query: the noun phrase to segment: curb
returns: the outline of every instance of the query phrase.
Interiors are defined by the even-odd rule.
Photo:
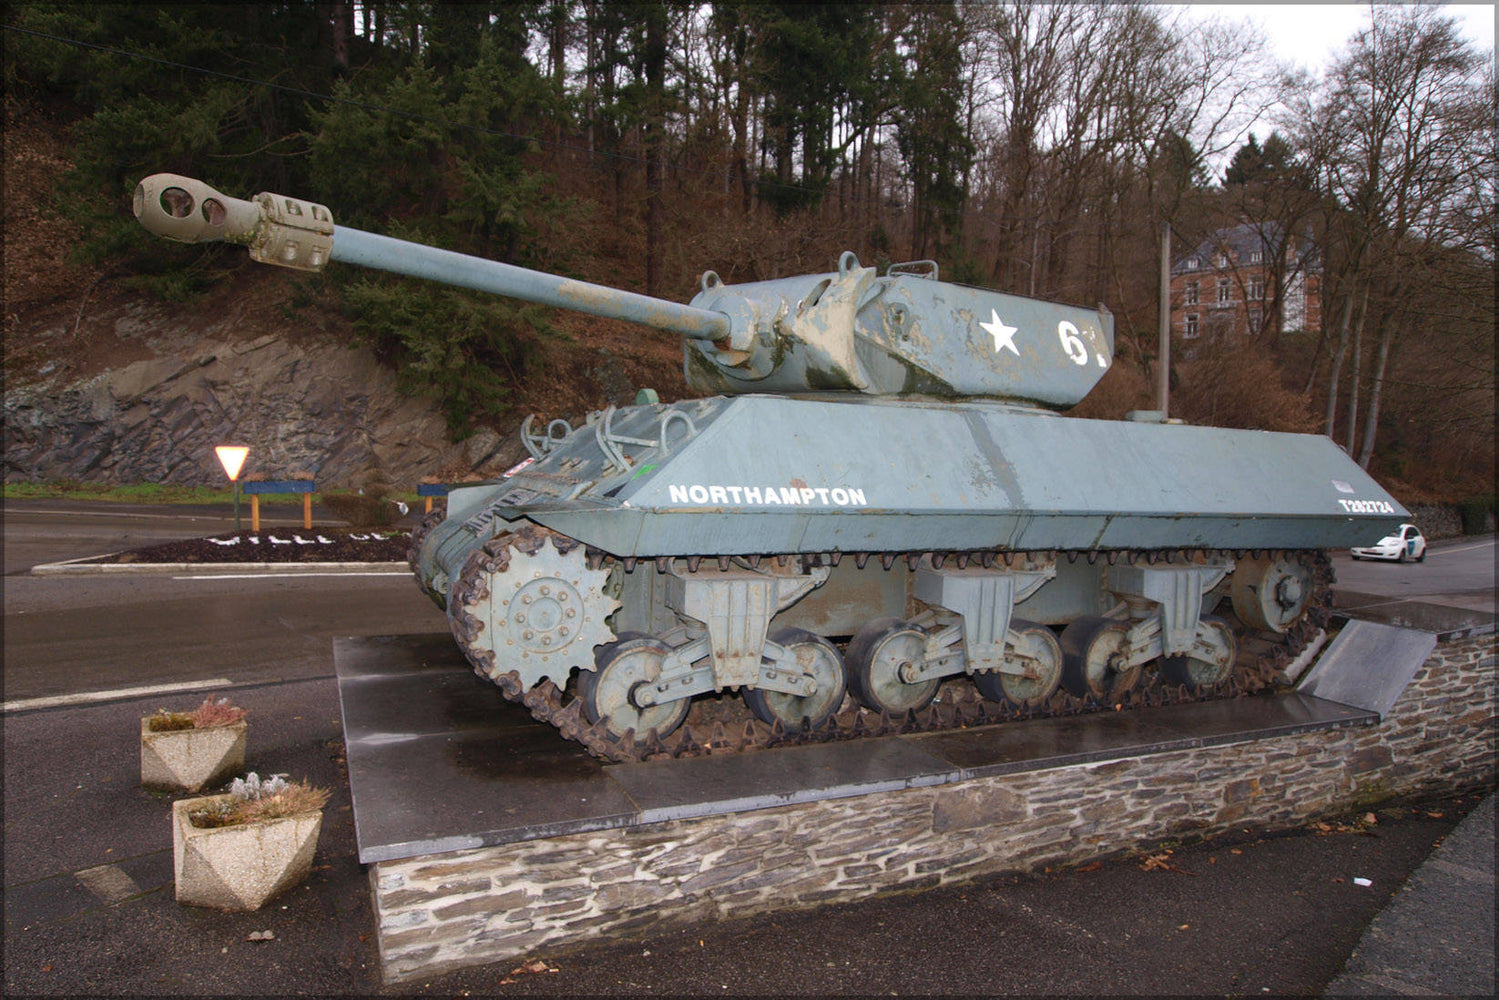
[[[387,570],[394,567],[402,567],[403,573],[409,569],[405,561],[377,562],[334,562],[312,563],[289,562],[201,563],[100,563],[87,561],[109,557],[105,555],[32,566],[29,574],[36,576],[125,574],[161,574],[195,572],[205,575],[218,575],[234,573],[263,573],[295,571],[301,573],[331,573]]]

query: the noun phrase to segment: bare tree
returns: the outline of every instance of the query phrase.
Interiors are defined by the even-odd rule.
[[[1473,204],[1483,196],[1471,186],[1493,176],[1492,84],[1481,77],[1482,59],[1461,37],[1454,20],[1427,6],[1371,6],[1370,24],[1353,38],[1348,50],[1335,62],[1316,107],[1307,110],[1305,121],[1325,151],[1324,182],[1345,235],[1346,252],[1336,281],[1343,299],[1337,345],[1329,375],[1324,431],[1334,437],[1338,405],[1343,395],[1341,369],[1353,328],[1354,299],[1394,285],[1442,246],[1472,241]],[[1384,383],[1400,332],[1410,325],[1397,317],[1380,317],[1359,461],[1366,466],[1373,452]],[[1345,444],[1352,454],[1357,443],[1361,346],[1354,341],[1354,378],[1347,389],[1349,418]],[[1381,296],[1393,309],[1400,310],[1401,299]],[[1473,141],[1486,130],[1489,142]]]

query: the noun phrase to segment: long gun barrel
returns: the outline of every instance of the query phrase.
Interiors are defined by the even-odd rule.
[[[278,194],[260,193],[252,201],[227,197],[200,180],[163,172],[143,179],[136,189],[133,209],[141,224],[156,235],[186,243],[224,241],[247,246],[254,260],[317,272],[330,260],[421,278],[594,315],[619,318],[700,340],[719,341],[730,335],[729,318],[722,313],[410,242],[334,224],[327,207]]]
[[[222,240],[245,246],[256,261],[315,271],[334,260],[600,316],[623,319],[683,336],[687,386],[702,392],[812,394],[855,392],[870,396],[989,397],[1067,407],[1083,399],[1113,361],[1113,320],[1107,309],[1070,306],[938,281],[935,261],[892,266],[883,277],[845,251],[835,271],[730,285],[708,270],[692,303],[682,304],[335,225],[326,206],[268,192],[246,200],[227,197],[203,182],[173,174],[155,174],[142,180],[135,191],[134,214],[156,235],[187,243]]]

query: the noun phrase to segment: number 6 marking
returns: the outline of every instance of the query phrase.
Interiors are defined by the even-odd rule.
[[[1086,365],[1088,358],[1088,350],[1080,335],[1078,328],[1069,321],[1064,320],[1059,323],[1057,332],[1063,349],[1071,361],[1078,365]]]

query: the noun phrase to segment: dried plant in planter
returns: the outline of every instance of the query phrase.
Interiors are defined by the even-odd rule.
[[[212,696],[207,696],[201,706],[189,712],[172,711],[162,708],[149,718],[148,728],[152,732],[162,732],[209,728],[232,725],[243,720],[247,714],[247,710],[233,705],[227,697],[215,700]]]
[[[310,873],[329,792],[302,781],[291,783],[281,774],[263,781],[253,772],[234,781],[229,793],[173,802],[172,808],[174,891],[179,903],[241,911],[257,909],[269,899],[303,881]]]
[[[246,710],[232,704],[229,699],[209,696],[196,710],[176,713],[163,709],[141,719],[141,770],[143,787],[160,790],[196,792],[219,783],[244,770],[247,732]]]
[[[275,775],[263,780],[253,771],[244,778],[236,778],[232,784],[228,796],[223,797],[206,808],[189,813],[189,821],[197,828],[213,828],[242,825],[259,821],[299,815],[322,809],[331,794],[328,789],[312,786],[307,781],[287,782],[284,775]]]

